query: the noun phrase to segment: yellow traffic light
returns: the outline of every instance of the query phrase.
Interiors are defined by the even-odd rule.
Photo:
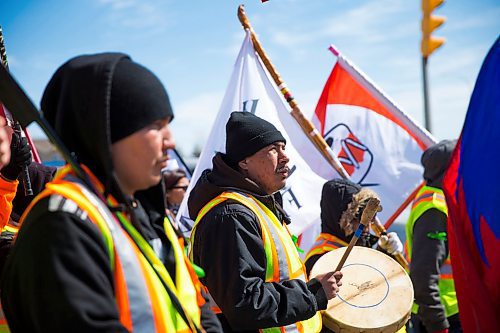
[[[431,35],[434,30],[440,26],[446,21],[446,17],[431,15],[434,10],[444,2],[444,0],[422,0],[422,10],[423,14],[421,28],[422,32],[421,51],[424,58],[426,58],[442,45],[445,43],[445,39],[441,37],[432,37]]]

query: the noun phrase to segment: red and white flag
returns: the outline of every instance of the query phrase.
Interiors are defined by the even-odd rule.
[[[353,181],[361,185],[370,187],[380,195],[384,209],[378,215],[387,228],[411,200],[417,190],[422,183],[422,167],[420,161],[423,151],[435,142],[431,134],[417,124],[350,62],[331,46],[330,50],[339,58],[327,81],[316,108],[312,121],[330,146]],[[314,160],[304,157],[314,171],[326,179],[338,177],[337,173],[323,160]]]

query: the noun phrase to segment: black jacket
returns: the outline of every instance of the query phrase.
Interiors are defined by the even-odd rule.
[[[104,238],[98,228],[74,205],[55,194],[38,202],[26,217],[5,266],[1,283],[1,296],[3,308],[12,332],[128,332],[120,323],[115,296],[114,279]],[[131,215],[133,224],[149,243],[161,244],[161,257],[168,271],[173,275],[175,265],[172,246],[164,234],[161,224],[154,224],[140,204],[132,198],[126,198],[119,189],[113,175],[109,122],[109,91],[114,67],[118,61],[126,56],[122,54],[102,54],[97,65],[84,59],[61,67],[54,76],[45,91],[42,104],[45,116],[70,151],[75,152],[75,157],[92,170],[103,184],[107,193],[112,193]],[[220,324],[207,305],[202,310],[202,326],[209,332],[220,332]],[[66,70],[73,75],[64,75]]]
[[[228,200],[210,210],[200,222],[196,230],[193,248],[194,262],[205,270],[206,276],[202,281],[208,288],[212,296],[223,312],[220,318],[225,332],[253,332],[259,329],[286,325],[312,317],[317,311],[326,308],[327,299],[319,281],[313,279],[308,283],[298,280],[292,280],[275,283],[265,283],[266,259],[262,242],[260,225],[257,218],[251,210],[233,200]],[[202,207],[212,199],[226,190],[233,190],[253,195],[270,209],[282,221],[289,222],[289,218],[281,208],[281,197],[278,193],[273,196],[266,194],[253,182],[227,165],[222,154],[217,154],[213,160],[213,170],[205,170],[190,195],[188,204],[191,217],[197,216]]]

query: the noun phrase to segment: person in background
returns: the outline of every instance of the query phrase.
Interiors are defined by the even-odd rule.
[[[11,158],[9,163],[0,169],[0,207],[0,228],[3,229],[9,222],[13,207],[13,201],[16,194],[19,183],[18,178],[21,175],[23,168],[28,166],[32,160],[31,151],[26,138],[21,138],[19,134],[14,132],[11,130],[8,140],[10,143],[9,149]]]
[[[213,159],[213,169],[206,169],[189,195],[188,203],[190,216],[197,217],[191,235],[192,250],[190,254],[193,262],[205,270],[206,277],[202,279],[214,301],[213,305],[219,315],[225,332],[286,332],[301,329],[305,332],[320,332],[321,320],[319,310],[326,309],[328,299],[335,297],[341,283],[342,272],[330,272],[308,281],[295,245],[286,226],[291,220],[282,208],[282,200],[279,190],[283,188],[289,173],[288,163],[289,159],[285,152],[286,141],[282,134],[270,123],[249,112],[232,112],[226,126],[226,153],[217,153]]]
[[[12,157],[10,163],[0,169],[0,231],[0,273],[10,250],[13,239],[18,231],[18,223],[22,215],[34,197],[43,190],[46,183],[52,180],[57,169],[53,167],[46,166],[32,161],[31,149],[26,138],[21,136],[15,132],[11,132],[10,148]],[[27,167],[31,185],[32,195],[26,195],[23,178],[23,169]]]
[[[41,104],[44,116],[80,166],[80,175],[69,165],[65,166],[31,204],[21,223],[18,235],[5,265],[1,285],[1,301],[11,332],[183,332],[220,331],[220,326],[201,294],[201,287],[171,227],[154,225],[135,196],[136,192],[160,183],[162,169],[166,167],[168,159],[167,150],[175,146],[169,126],[173,113],[165,88],[153,73],[121,53],[103,53],[75,57],[61,66],[52,77],[44,92]],[[202,312],[214,318],[215,327],[204,325]]]
[[[167,213],[175,220],[177,213],[186,193],[187,189],[189,185],[189,180],[187,177],[185,172],[181,169],[176,169],[164,172],[163,176],[165,192],[165,201],[167,209]]]
[[[359,185],[349,180],[339,179],[334,179],[325,183],[323,187],[320,205],[321,209],[321,232],[306,256],[305,264],[308,275],[318,259],[328,252],[348,245],[356,230],[360,222],[363,211],[370,198],[378,196],[375,192],[367,188],[363,188]],[[377,243],[377,248],[390,255],[403,250],[403,246],[399,238],[395,232],[391,232],[379,238],[369,233],[369,227],[365,229],[355,245],[372,248]]]
[[[315,263],[325,254],[329,252],[348,245],[352,238],[360,223],[362,214],[370,198],[379,198],[375,192],[367,188],[364,188],[357,184],[349,180],[339,179],[333,179],[324,184],[320,203],[321,211],[320,215],[321,219],[321,232],[307,254],[304,263],[308,276],[310,273]],[[399,238],[395,232],[391,232],[378,238],[369,232],[369,227],[366,227],[356,243],[357,246],[362,246],[371,248],[377,244],[377,249],[387,254],[391,255],[397,251],[402,252],[403,246]],[[327,333],[332,332],[329,328],[323,327],[322,333]],[[404,328],[397,332],[405,332]]]
[[[462,332],[461,325],[459,319],[459,312],[451,266],[447,238],[447,219],[448,211],[442,187],[442,181],[457,140],[444,140],[426,149],[421,158],[421,162],[424,168],[423,177],[426,183],[418,192],[413,202],[409,218],[406,225],[406,248],[408,260],[410,264],[410,276],[414,287],[415,301],[412,311],[411,323],[413,332],[417,333],[426,332]]]

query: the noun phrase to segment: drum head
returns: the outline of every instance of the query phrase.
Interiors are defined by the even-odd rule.
[[[413,301],[413,288],[410,278],[403,268],[392,258],[378,251],[366,247],[354,246],[342,270],[343,275],[342,282],[338,296],[329,301],[327,310],[323,311],[323,321],[325,326],[336,332],[395,332],[403,326],[409,318]],[[316,263],[311,272],[311,278],[319,274],[329,272],[335,269],[346,249],[345,247],[330,252],[322,256]]]

